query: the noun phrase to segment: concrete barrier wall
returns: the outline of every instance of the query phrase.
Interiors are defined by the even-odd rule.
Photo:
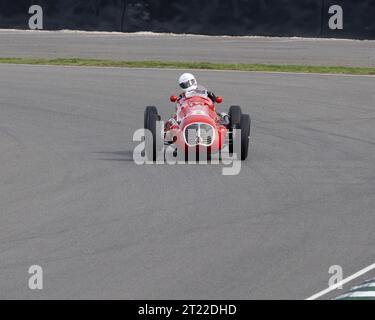
[[[28,11],[31,5],[40,5],[43,9],[43,29],[50,30],[68,29],[129,32],[142,31],[204,34],[213,35],[254,35],[277,36],[330,37],[346,38],[375,39],[375,0],[220,0],[190,0],[186,2],[178,0],[34,0],[0,0],[0,28],[12,28],[29,29],[28,21],[31,15]],[[343,11],[343,20],[342,29],[331,29],[329,22],[337,12],[329,13],[329,7],[338,5]]]

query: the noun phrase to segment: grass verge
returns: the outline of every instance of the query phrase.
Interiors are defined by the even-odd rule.
[[[245,71],[272,72],[316,73],[333,74],[368,75],[375,75],[375,68],[355,67],[333,66],[290,65],[255,64],[247,64],[196,62],[174,62],[152,61],[125,61],[92,59],[74,58],[57,58],[53,59],[33,58],[26,58],[0,57],[0,63],[7,64],[20,64],[43,65],[71,66],[114,67],[141,68],[160,68],[181,69],[222,70]]]

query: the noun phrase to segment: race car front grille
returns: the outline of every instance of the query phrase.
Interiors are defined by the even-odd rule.
[[[207,147],[212,145],[214,141],[215,136],[215,132],[213,127],[209,125],[202,123],[195,123],[186,127],[185,130],[184,135],[186,143],[189,146],[195,146],[200,145],[205,146]]]

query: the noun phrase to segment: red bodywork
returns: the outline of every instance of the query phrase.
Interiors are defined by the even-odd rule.
[[[203,150],[208,148],[210,152],[214,153],[220,151],[224,146],[225,137],[227,133],[227,128],[223,125],[220,124],[220,119],[215,110],[215,106],[211,99],[200,96],[195,96],[188,98],[183,98],[177,101],[176,113],[173,115],[173,119],[177,121],[173,124],[167,123],[165,127],[165,136],[171,138],[168,140],[173,140],[173,144],[179,149],[183,150],[187,149],[198,148],[195,146],[189,146],[185,139],[185,128],[186,128],[193,124],[203,124],[211,126],[214,132],[214,137],[209,146],[201,144],[198,144]],[[172,96],[170,101],[173,101]]]

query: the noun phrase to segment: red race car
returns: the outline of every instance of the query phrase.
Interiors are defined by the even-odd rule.
[[[144,128],[150,131],[146,138],[146,156],[148,160],[155,161],[161,157],[164,157],[165,146],[173,146],[175,157],[180,151],[186,158],[191,153],[195,153],[198,159],[200,153],[204,152],[210,161],[212,154],[221,153],[225,146],[228,146],[230,156],[234,153],[238,154],[241,160],[246,160],[248,156],[251,120],[249,115],[243,114],[239,106],[231,106],[229,112],[227,122],[223,123],[221,116],[216,113],[214,101],[207,97],[197,95],[186,98],[182,98],[178,99],[175,95],[170,97],[171,102],[176,103],[176,112],[168,122],[162,122],[156,106],[150,106],[146,108],[144,116]],[[222,103],[222,98],[217,96],[216,103]],[[240,145],[240,149],[235,148]]]

